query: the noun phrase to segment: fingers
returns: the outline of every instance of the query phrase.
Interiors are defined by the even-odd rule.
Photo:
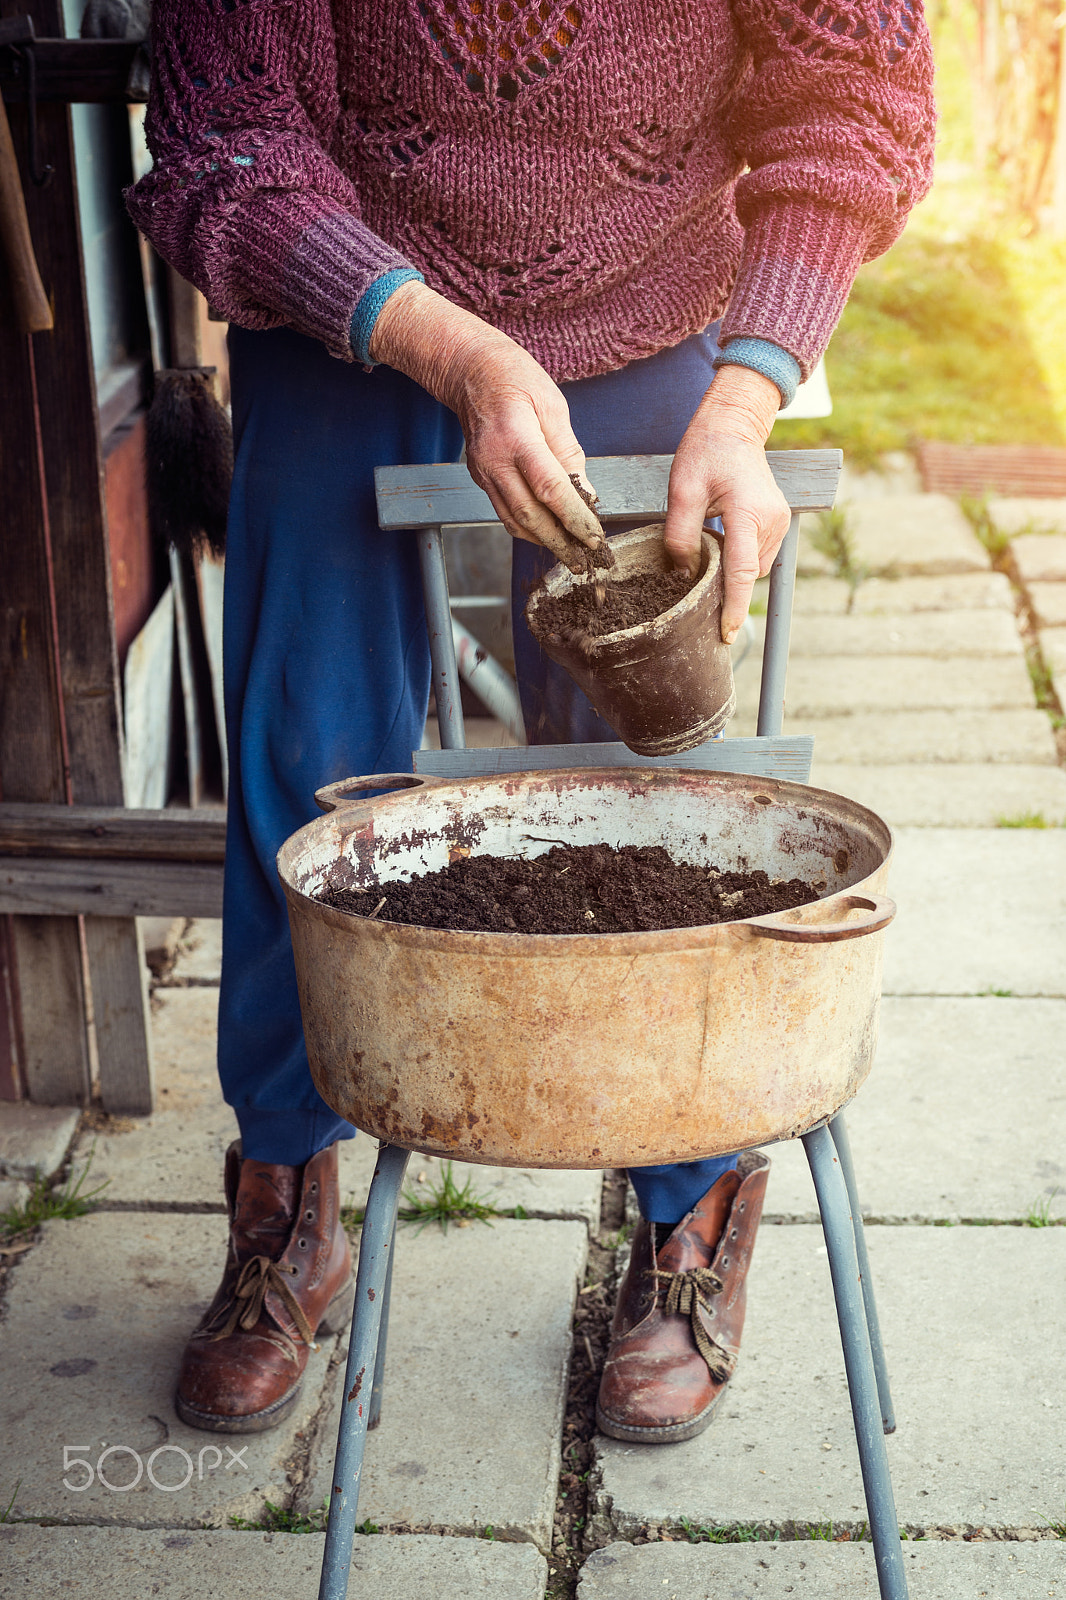
[[[678,456],[671,473],[664,538],[664,548],[673,565],[694,579],[699,570],[703,524],[707,516],[715,514],[717,508],[711,505],[706,482],[699,476],[684,474],[678,470]]]
[[[501,522],[510,536],[546,548],[575,574],[588,571],[588,559],[584,546],[572,539],[549,511],[534,501],[523,478],[516,472],[500,472],[497,479],[490,478],[470,460],[471,474],[488,495]]]
[[[724,594],[721,618],[721,636],[724,643],[732,644],[746,618],[754,585],[761,573],[760,528],[755,518],[741,512],[722,518],[725,529],[724,557]]]

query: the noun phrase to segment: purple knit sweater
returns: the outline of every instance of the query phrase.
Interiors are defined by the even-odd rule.
[[[918,0],[341,0],[154,0],[155,79],[147,129],[156,167],[128,195],[134,221],[225,318],[252,328],[288,323],[350,360],[349,324],[364,291],[387,270],[415,265],[433,288],[516,338],[560,381],[610,370],[679,342],[724,313],[722,338],[761,337],[793,354],[805,377],[829,341],[860,263],[890,246],[930,181],[934,122],[931,51]]]

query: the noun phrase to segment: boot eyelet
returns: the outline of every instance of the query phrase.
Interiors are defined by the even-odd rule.
[[[740,1202],[738,1208],[739,1211],[742,1212],[746,1209],[746,1202]]]
[[[309,1223],[313,1223],[315,1220],[315,1212],[309,1208],[305,1213],[305,1217],[304,1220]],[[736,1237],[735,1232],[733,1237]]]
[[[731,1240],[736,1240],[738,1236],[738,1230],[733,1229],[730,1235]]]
[[[301,1238],[297,1240],[298,1248],[302,1250],[307,1250],[307,1242],[305,1238]]]
[[[318,1189],[317,1181],[313,1181],[309,1186],[309,1193],[313,1194],[317,1193]]]
[[[729,1257],[724,1255],[721,1259],[721,1263],[723,1267],[728,1266],[729,1262]]]

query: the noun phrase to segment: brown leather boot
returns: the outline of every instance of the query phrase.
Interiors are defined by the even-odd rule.
[[[708,1426],[736,1366],[746,1307],[746,1276],[763,1205],[770,1161],[758,1153],[744,1154],[736,1171],[724,1174],[656,1250],[655,1226],[641,1219],[634,1234],[631,1258],[621,1285],[597,1405],[597,1424],[602,1433],[630,1442],[667,1443],[693,1438]]]
[[[301,1168],[241,1159],[239,1142],[233,1142],[226,1154],[225,1187],[231,1225],[224,1276],[213,1303],[186,1345],[174,1404],[181,1420],[194,1427],[224,1433],[260,1433],[280,1424],[297,1402],[303,1373],[317,1332],[338,1333],[348,1326],[354,1302],[351,1254],[340,1218],[336,1144],[317,1154]]]

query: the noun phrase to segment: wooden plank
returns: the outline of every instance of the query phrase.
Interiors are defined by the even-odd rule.
[[[179,916],[221,918],[223,869],[220,865],[164,861],[88,860],[68,858],[4,857],[0,862],[0,913],[12,912],[29,917],[83,913],[95,917]],[[115,1005],[117,1017],[123,992],[116,979],[114,990],[107,990],[102,1000],[93,992],[97,1009]],[[120,1073],[116,1062],[110,1062],[107,1073]],[[101,1086],[105,1094],[109,1092],[102,1075]]]
[[[12,921],[13,969],[17,979],[22,1023],[22,1072],[28,1098],[36,1103],[55,1105],[86,1104],[89,1097],[89,1065],[81,943],[73,906],[54,907],[41,900],[25,907],[32,914],[15,916]],[[5,909],[16,911],[23,908],[13,903]],[[52,915],[53,910],[68,914]]]
[[[48,547],[35,424],[33,357],[40,359],[60,334],[58,330],[26,337],[15,326],[5,257],[0,251],[0,415],[4,420],[0,457],[0,563],[3,573],[0,609],[3,625],[0,661],[0,790],[7,800],[63,803],[65,792],[58,663],[50,596]],[[84,1102],[88,1093],[88,1060],[80,941],[76,921],[48,917],[11,920],[5,961],[24,1092],[47,1103]],[[64,313],[56,302],[55,255],[44,248],[47,218],[41,192],[30,183],[25,168],[27,144],[25,110],[12,106],[10,117],[36,256],[58,317]],[[48,186],[46,205],[72,205],[67,161],[65,202],[62,174]],[[43,160],[54,162],[54,131],[43,140]],[[27,8],[1,0],[0,15]]]
[[[204,793],[204,770],[203,747],[193,652],[192,631],[184,561],[172,545],[169,556],[181,691],[184,714],[188,796],[190,807],[198,808]]]
[[[454,524],[498,521],[487,495],[475,485],[466,467],[458,462],[437,465],[379,467],[375,471],[379,524],[385,531]],[[665,514],[671,455],[588,458],[587,472],[599,495],[598,514],[604,522],[648,516],[655,519]],[[833,505],[842,463],[840,450],[767,451],[767,459],[779,487],[793,511],[825,511]]]
[[[155,1076],[150,1029],[146,1038],[144,1055],[130,1048],[130,1040],[144,1029],[143,1019],[148,1010],[148,974],[140,925],[133,919],[93,915],[85,918],[85,933],[90,971],[109,973],[107,986],[94,987],[94,1018],[99,1066],[101,1102],[105,1111],[145,1116],[154,1109]],[[128,937],[132,919],[133,938]]]
[[[36,68],[36,94],[39,102],[106,103],[141,98],[127,93],[130,71],[139,46],[137,41],[115,40],[88,40],[38,37],[33,45]],[[5,100],[18,103],[27,99],[26,69],[24,63],[6,51],[0,51],[0,89]],[[23,12],[33,9],[20,0],[16,11]]]
[[[4,803],[0,805],[0,857],[8,855],[189,861],[204,864],[222,864],[225,851],[225,813],[221,808],[202,810],[135,810],[118,807],[90,807]]]
[[[35,338],[36,372],[51,533],[61,693],[65,712],[72,794],[77,802],[119,805],[124,801],[122,729],[96,390],[89,329],[69,105],[45,100],[36,109],[41,160],[54,168],[50,183],[42,188],[24,182],[35,252],[55,311],[55,330]],[[125,1020],[121,1041],[116,1031],[104,1071],[125,1055],[124,1080],[139,1072],[149,1082],[147,1006],[132,1026],[127,966],[140,949],[132,922],[124,933],[126,951],[116,955],[118,936],[88,941],[94,954],[89,970],[95,1013]],[[22,1011],[28,1051],[31,1025],[51,1029],[50,1043],[43,1039],[38,1053],[44,1061],[66,1048],[60,1032],[76,1027],[72,1015],[64,1025],[54,1010],[30,1005],[23,990]],[[60,39],[64,31],[61,0],[18,0],[19,9],[30,13],[39,37]],[[25,111],[11,108],[21,125],[20,149],[25,150]],[[0,11],[11,16],[12,0],[0,0]],[[38,793],[13,798],[59,799]],[[69,981],[62,991],[72,996],[76,987]],[[84,1007],[77,1026],[84,1032]]]
[[[727,772],[808,783],[813,752],[813,736],[779,736],[771,738],[735,739],[708,742],[692,750],[668,757],[655,758],[638,755],[620,743],[556,745],[440,751],[420,750],[413,753],[414,772],[437,776],[459,778],[538,770],[586,769],[600,767],[654,768],[658,767]]]

